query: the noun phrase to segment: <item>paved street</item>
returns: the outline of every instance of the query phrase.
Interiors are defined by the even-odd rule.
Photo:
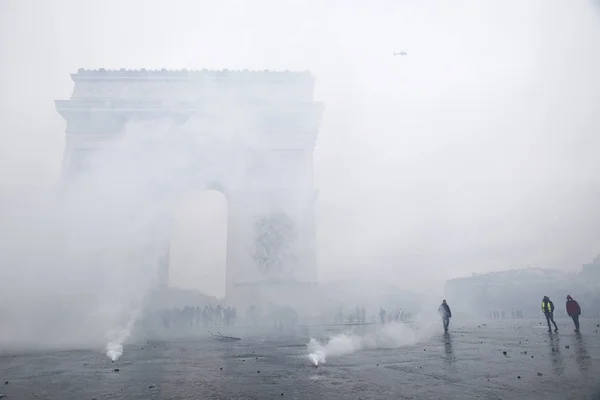
[[[236,343],[222,343],[209,338],[185,340],[147,342],[126,346],[123,357],[116,363],[112,364],[102,352],[76,351],[13,355],[3,355],[0,359],[1,381],[8,381],[0,389],[7,399],[272,399],[440,399],[600,399],[600,333],[595,321],[584,320],[581,335],[575,334],[567,321],[561,321],[559,334],[548,334],[537,321],[513,323],[491,323],[471,327],[451,326],[454,330],[448,335],[438,334],[416,345],[389,349],[366,349],[340,357],[331,357],[316,369],[307,359],[307,338],[283,339],[246,338]]]

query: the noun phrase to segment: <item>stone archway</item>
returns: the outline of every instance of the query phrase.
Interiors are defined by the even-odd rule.
[[[205,295],[223,298],[225,294],[226,280],[227,224],[227,200],[224,194],[216,189],[193,190],[188,193],[175,205],[173,215],[173,227],[170,235],[172,239],[168,270],[169,287],[187,290],[198,290]]]
[[[264,290],[263,284],[312,284],[316,282],[313,158],[322,105],[313,101],[314,79],[309,72],[239,71],[208,71],[90,70],[81,69],[73,75],[74,89],[70,100],[56,100],[56,108],[66,121],[66,144],[63,162],[63,180],[66,184],[96,149],[121,140],[127,124],[137,121],[169,120],[172,125],[185,124],[190,118],[206,122],[206,129],[220,129],[240,151],[235,155],[236,167],[220,173],[218,190],[225,194],[228,204],[226,293],[228,297],[237,297],[238,293]],[[159,281],[165,286],[168,280],[168,257],[169,245],[165,242],[164,255],[159,261]],[[244,118],[243,128],[227,126],[228,122]]]

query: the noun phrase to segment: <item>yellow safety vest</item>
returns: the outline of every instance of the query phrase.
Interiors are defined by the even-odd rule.
[[[550,306],[549,302],[543,301],[542,304],[542,311],[545,312],[551,312],[550,307]]]

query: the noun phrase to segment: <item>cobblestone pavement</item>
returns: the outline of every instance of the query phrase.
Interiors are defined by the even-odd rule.
[[[536,321],[516,324],[491,323],[470,327],[457,327],[448,335],[438,334],[419,344],[400,348],[362,350],[342,357],[329,359],[327,364],[314,368],[307,359],[307,338],[265,340],[249,338],[233,343],[222,343],[209,338],[189,340],[147,342],[126,346],[123,357],[114,364],[101,352],[77,351],[8,355],[0,356],[0,386],[0,393],[9,399],[203,399],[418,399],[600,399],[600,329],[595,321],[584,321],[581,334],[576,334],[566,321],[561,322],[559,334],[548,334],[543,326]]]

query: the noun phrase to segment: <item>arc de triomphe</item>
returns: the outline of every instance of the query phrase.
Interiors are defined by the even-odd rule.
[[[244,179],[231,179],[227,175],[215,177],[216,188],[226,196],[228,207],[226,274],[226,297],[251,301],[269,288],[278,287],[279,294],[289,294],[291,288],[316,283],[315,236],[313,156],[323,106],[313,100],[314,78],[309,72],[265,71],[111,70],[80,70],[72,75],[74,89],[70,100],[56,100],[56,109],[66,121],[66,143],[63,164],[63,179],[68,183],[69,179],[95,150],[121,138],[127,124],[139,120],[178,120],[190,118],[210,118],[212,124],[236,117],[228,112],[228,104],[238,115],[240,107],[255,121],[254,127],[259,127],[255,140],[243,142]],[[157,261],[160,286],[168,286],[168,244],[165,244],[165,257]]]

